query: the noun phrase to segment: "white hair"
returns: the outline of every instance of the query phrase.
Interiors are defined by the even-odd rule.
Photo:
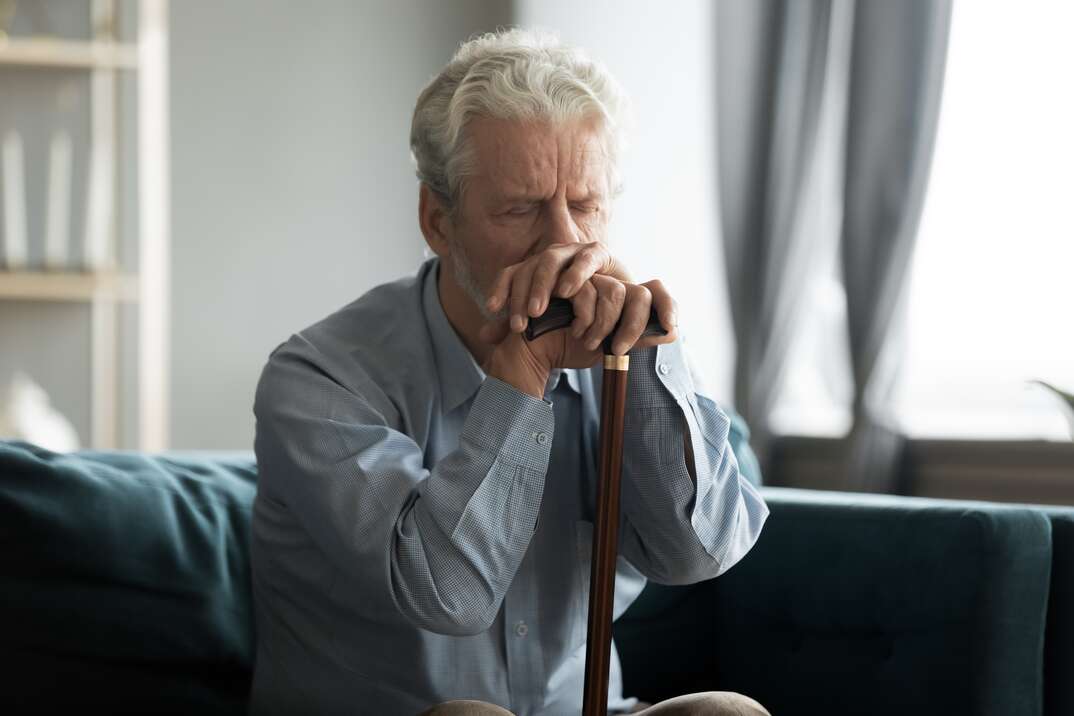
[[[412,118],[410,145],[418,177],[454,209],[461,194],[463,177],[472,169],[473,155],[465,130],[469,121],[476,117],[560,123],[570,120],[595,117],[601,120],[609,168],[609,191],[619,192],[618,158],[624,142],[627,101],[620,87],[603,66],[580,50],[562,45],[554,34],[512,28],[482,35],[463,43],[448,64],[419,95]]]

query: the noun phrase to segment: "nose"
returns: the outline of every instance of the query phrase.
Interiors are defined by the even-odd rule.
[[[546,224],[544,233],[545,245],[581,243],[585,240],[575,221],[564,198],[558,196],[555,201],[551,202],[545,215]]]

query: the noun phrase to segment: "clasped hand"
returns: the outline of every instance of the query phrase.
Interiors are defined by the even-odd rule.
[[[611,340],[612,353],[620,356],[631,350],[672,342],[677,338],[677,304],[659,280],[633,284],[623,264],[609,253],[603,244],[592,242],[554,245],[501,271],[488,293],[486,308],[502,317],[486,323],[481,332],[481,339],[495,345],[487,365],[505,368],[509,362],[516,363],[516,369],[533,373],[531,383],[539,382],[552,368],[589,368],[601,358],[600,343],[615,330]],[[552,297],[568,299],[572,304],[575,319],[568,329],[549,332],[531,342],[521,337],[530,318],[541,316]],[[641,337],[648,322],[652,307],[667,335]]]

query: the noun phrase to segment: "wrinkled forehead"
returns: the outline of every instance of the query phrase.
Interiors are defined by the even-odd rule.
[[[468,127],[474,153],[470,176],[507,194],[548,195],[561,186],[572,192],[606,193],[611,158],[603,125],[599,119],[580,119],[561,122],[529,122],[481,117],[471,120]]]

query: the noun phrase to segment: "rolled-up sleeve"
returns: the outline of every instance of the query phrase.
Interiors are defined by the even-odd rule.
[[[310,354],[285,344],[274,352],[260,377],[255,400],[256,431],[255,446],[263,487],[282,501],[336,568],[362,584],[365,603],[353,607],[382,619],[386,610],[430,631],[458,635],[478,633],[489,627],[528,547],[540,506],[554,428],[551,404],[518,391],[495,378],[486,378],[473,402],[462,431],[458,448],[427,470],[423,465],[423,452],[412,439],[396,428],[357,390],[340,384]]]
[[[727,440],[731,421],[710,397],[697,391],[680,341],[632,353],[625,418],[620,552],[643,574],[654,581],[667,584],[692,583],[719,575],[741,559],[757,540],[768,513],[767,505],[746,478],[739,474],[738,464]],[[692,448],[693,465],[689,466],[685,440]]]

